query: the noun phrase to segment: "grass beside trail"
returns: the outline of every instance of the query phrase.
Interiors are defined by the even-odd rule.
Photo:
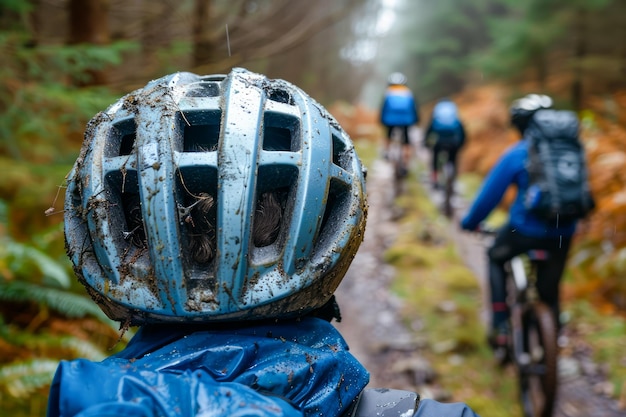
[[[577,344],[579,349],[589,350],[592,358],[598,368],[598,372],[606,375],[607,382],[596,386],[596,390],[619,400],[619,405],[622,410],[626,410],[626,318],[618,315],[604,313],[600,311],[586,299],[570,299],[563,303],[567,318],[567,324],[579,340]],[[565,293],[573,285],[571,276],[566,276],[564,286]],[[573,345],[567,348],[572,349]]]

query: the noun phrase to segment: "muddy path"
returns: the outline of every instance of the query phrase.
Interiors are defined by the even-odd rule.
[[[399,312],[403,302],[390,292],[389,287],[394,275],[393,267],[384,263],[383,254],[395,238],[399,228],[393,218],[393,199],[391,183],[391,167],[383,160],[376,160],[369,168],[367,186],[370,206],[365,239],[352,265],[337,292],[337,296],[343,319],[337,326],[347,341],[353,354],[364,364],[371,374],[370,387],[400,388],[417,391],[424,397],[445,401],[451,398],[443,387],[438,386],[431,364],[419,352],[424,345],[424,337],[419,332],[419,317],[413,324],[401,323]],[[607,385],[602,369],[591,361],[589,351],[590,342],[577,338],[576,334],[568,334],[569,342],[561,351],[558,401],[554,417],[579,417],[586,416],[611,417],[626,416],[626,410],[620,410],[618,402],[605,396]],[[448,227],[449,237],[456,242],[458,252],[477,277],[486,300],[486,287],[481,277],[485,277],[484,248],[486,243],[479,237],[460,232],[453,220]],[[425,164],[429,155],[417,146],[419,163]],[[462,213],[467,203],[455,200],[456,213]],[[430,191],[432,199],[436,204],[439,197],[436,192]],[[424,189],[431,190],[425,183]]]
[[[371,374],[369,387],[380,387],[410,389],[417,390],[423,382],[428,380],[428,374],[421,377],[415,374],[431,372],[429,365],[419,353],[419,336],[410,331],[399,319],[402,302],[388,290],[394,275],[394,269],[383,261],[383,253],[394,240],[397,232],[397,224],[393,219],[393,190],[389,186],[391,179],[391,166],[384,161],[378,159],[369,170],[367,182],[369,201],[368,223],[364,241],[336,294],[342,312],[342,321],[336,325],[347,341],[353,354],[364,364]]]

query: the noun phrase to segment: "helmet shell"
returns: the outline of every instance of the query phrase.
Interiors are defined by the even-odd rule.
[[[363,168],[348,136],[323,107],[294,85],[237,68],[227,75],[200,76],[189,73],[176,73],[154,81],[124,97],[89,122],[80,154],[69,176],[65,204],[65,230],[67,250],[80,281],[110,318],[135,325],[152,322],[250,320],[301,315],[326,303],[340,283],[363,238],[367,208]],[[200,262],[190,255],[194,220],[188,215],[197,202],[209,194],[215,201],[215,254],[210,261]],[[271,243],[256,244],[251,232],[258,217],[260,195],[277,192],[284,196],[279,230]]]
[[[387,81],[388,81],[388,85],[406,85],[407,83],[407,77],[402,73],[398,72],[394,72],[389,75]]]
[[[539,110],[544,109],[548,109],[552,107],[553,101],[549,96],[537,94],[529,94],[512,102],[510,109],[511,123],[522,133],[524,133],[533,115]]]

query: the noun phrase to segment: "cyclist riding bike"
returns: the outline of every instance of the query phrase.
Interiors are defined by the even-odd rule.
[[[289,83],[237,68],[226,75],[199,76],[191,73],[175,73],[156,80],[120,99],[89,122],[80,154],[69,176],[65,204],[65,236],[69,255],[80,282],[105,313],[124,327],[141,326],[125,349],[99,363],[81,359],[60,362],[49,396],[48,417],[107,417],[112,415],[142,417],[205,416],[350,416],[381,415],[385,409],[400,407],[394,415],[469,417],[476,415],[462,403],[443,404],[400,390],[364,390],[370,378],[366,369],[353,357],[331,321],[341,317],[333,293],[342,280],[364,236],[367,207],[364,171],[350,138],[328,112],[304,92]],[[386,396],[392,391],[401,392],[392,400]]]
[[[460,150],[464,145],[466,137],[464,126],[458,115],[458,110],[456,104],[451,100],[447,98],[443,98],[434,106],[430,123],[424,136],[424,146],[432,148],[431,179],[434,188],[438,188],[438,173],[441,167],[442,160],[441,155],[445,153],[446,159],[443,163],[452,163],[453,173],[457,173],[457,157]]]
[[[420,119],[417,102],[412,92],[407,85],[407,78],[403,73],[395,72],[388,76],[388,86],[385,93],[380,113],[381,122],[387,129],[387,139],[385,145],[385,156],[388,157],[393,136],[394,130],[399,129],[401,133],[402,151],[402,159],[404,167],[408,167],[410,162],[413,151],[409,136],[409,128],[413,125],[418,124]]]
[[[552,108],[552,99],[544,95],[530,94],[513,102],[510,108],[511,123],[521,132],[521,140],[507,149],[485,179],[477,196],[461,223],[462,229],[472,231],[477,229],[481,223],[499,203],[508,187],[515,184],[518,193],[510,208],[508,222],[497,232],[494,242],[488,250],[488,263],[489,285],[491,292],[491,327],[488,337],[489,344],[495,348],[507,345],[507,325],[509,314],[507,307],[504,264],[513,257],[533,249],[543,249],[549,253],[549,259],[538,273],[537,289],[542,300],[552,308],[557,323],[559,323],[559,283],[564,270],[571,239],[576,229],[577,221],[547,221],[531,213],[525,204],[529,183],[529,175],[525,164],[529,156],[528,143],[525,133],[531,119],[538,110]]]

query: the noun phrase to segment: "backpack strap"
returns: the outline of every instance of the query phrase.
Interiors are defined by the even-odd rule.
[[[370,417],[374,416],[379,417],[404,416],[409,417],[414,415],[417,411],[420,400],[419,394],[409,391],[393,389],[375,388],[369,388],[363,390],[359,396],[354,400],[353,404],[342,417]]]

